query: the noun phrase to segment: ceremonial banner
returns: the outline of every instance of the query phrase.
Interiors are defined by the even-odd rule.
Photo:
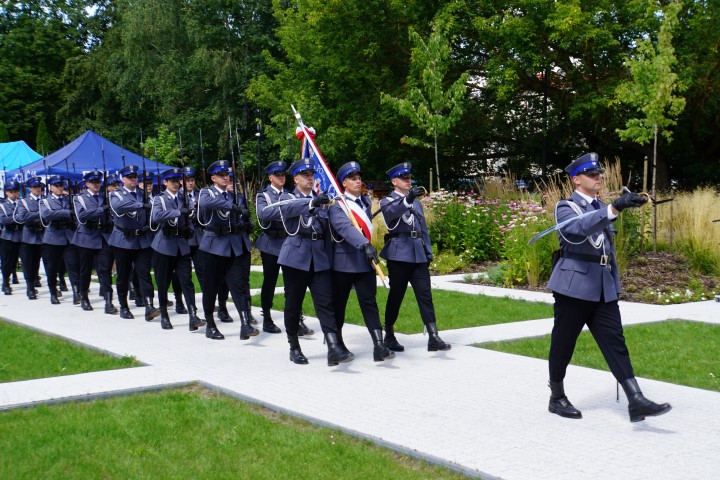
[[[317,193],[324,192],[330,197],[341,203],[345,210],[350,212],[357,222],[357,224],[363,234],[369,241],[372,239],[373,229],[372,222],[364,210],[354,202],[347,201],[342,194],[342,190],[332,172],[329,168],[318,148],[314,140],[315,134],[314,129],[306,127],[302,121],[299,114],[296,112],[299,125],[296,130],[296,137],[302,140],[301,153],[301,158],[309,158],[315,163],[315,174],[314,191]]]

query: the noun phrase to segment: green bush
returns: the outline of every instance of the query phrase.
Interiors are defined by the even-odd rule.
[[[436,255],[434,259],[430,264],[430,269],[437,272],[438,274],[443,275],[457,271],[467,266],[470,262],[464,259],[463,255],[459,255],[451,252],[443,252]]]

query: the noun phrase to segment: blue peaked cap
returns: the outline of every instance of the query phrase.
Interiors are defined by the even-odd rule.
[[[304,158],[293,163],[290,168],[291,176],[295,177],[294,176],[303,172],[310,172],[315,173],[315,166],[314,161],[309,158]]]
[[[599,165],[599,154],[592,152],[585,154],[571,162],[564,170],[570,175],[568,176],[573,177],[580,174],[590,174],[598,172],[602,173],[606,170]]]
[[[132,174],[138,174],[139,170],[139,167],[134,165],[124,166],[119,172],[119,176],[126,176]]]
[[[404,162],[397,165],[385,172],[389,175],[390,179],[403,176],[410,175],[412,166],[410,162]]]
[[[340,183],[348,176],[355,173],[361,172],[361,167],[359,163],[354,161],[346,163],[340,167],[337,173],[337,178]]]
[[[218,160],[210,165],[207,170],[208,175],[212,175],[223,172],[227,173],[230,169],[230,163],[226,160]]]
[[[163,181],[171,179],[181,179],[183,175],[183,171],[179,168],[170,168],[172,169],[165,170],[161,175],[161,180]]]
[[[267,175],[270,175],[279,172],[285,172],[287,169],[287,164],[283,161],[275,161],[270,163],[265,167]]]

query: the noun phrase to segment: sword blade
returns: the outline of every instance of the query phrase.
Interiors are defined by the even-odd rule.
[[[560,229],[567,225],[579,220],[596,212],[594,210],[582,214],[559,223],[539,233],[533,237],[529,240],[527,245],[531,245],[541,238],[548,234]]]

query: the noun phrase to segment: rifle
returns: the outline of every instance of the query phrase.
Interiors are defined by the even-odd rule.
[[[24,198],[25,196],[25,180],[24,169],[22,168],[20,168],[21,172],[21,183],[20,198]]]
[[[238,154],[240,165],[240,170],[242,182],[243,194],[247,200],[248,197],[248,193],[246,180],[245,175],[244,164],[242,156],[241,151],[238,132],[236,127],[235,129],[236,141],[238,150]]]
[[[261,169],[261,144],[262,126],[261,119],[258,118],[257,127],[257,134],[256,132],[257,140],[257,184],[256,191],[260,193],[261,187],[262,176]]]
[[[238,199],[238,189],[236,184],[238,176],[237,176],[235,156],[234,152],[232,132],[232,128],[230,118],[228,118],[229,130],[229,145],[231,154],[232,164],[233,181],[234,199],[234,203],[239,206]]]
[[[158,186],[158,195],[162,193],[161,178],[160,179],[159,161],[156,146],[156,140],[154,140],[154,149],[156,165],[156,169]],[[145,188],[145,183],[144,186]]]
[[[186,209],[189,209],[188,201],[186,180],[185,167],[184,156],[182,142],[181,131],[179,130],[178,134],[180,151],[181,161],[182,180],[183,200],[183,204]],[[191,224],[188,211],[188,213],[183,214],[186,229],[189,228]]]
[[[142,133],[142,129],[140,129],[140,141],[141,151],[143,170],[143,204],[147,204],[146,185],[146,166],[144,154],[143,137]]]
[[[65,157],[66,173],[68,179],[68,183],[69,203],[71,211],[71,220],[73,224],[73,230],[77,229],[77,221],[75,208],[74,197],[75,192],[73,186],[69,169],[67,156]]]
[[[127,166],[125,164],[125,155],[124,153],[123,142],[121,138],[121,158],[123,166],[123,167]]]
[[[201,171],[203,187],[207,185],[206,180],[206,173],[203,146],[202,131],[203,130],[199,129],[200,133],[200,149],[201,159],[202,173]]]
[[[107,173],[105,157],[104,152],[104,139],[101,143],[101,147],[103,167],[103,179],[104,195],[106,204],[109,205],[110,202],[109,193],[107,189]],[[105,209],[105,221],[107,222],[109,219],[109,210]]]
[[[47,190],[46,195],[47,197],[47,192],[49,192],[49,182],[48,169],[48,165],[46,159],[47,158],[43,158],[43,162],[45,170],[45,182]]]

